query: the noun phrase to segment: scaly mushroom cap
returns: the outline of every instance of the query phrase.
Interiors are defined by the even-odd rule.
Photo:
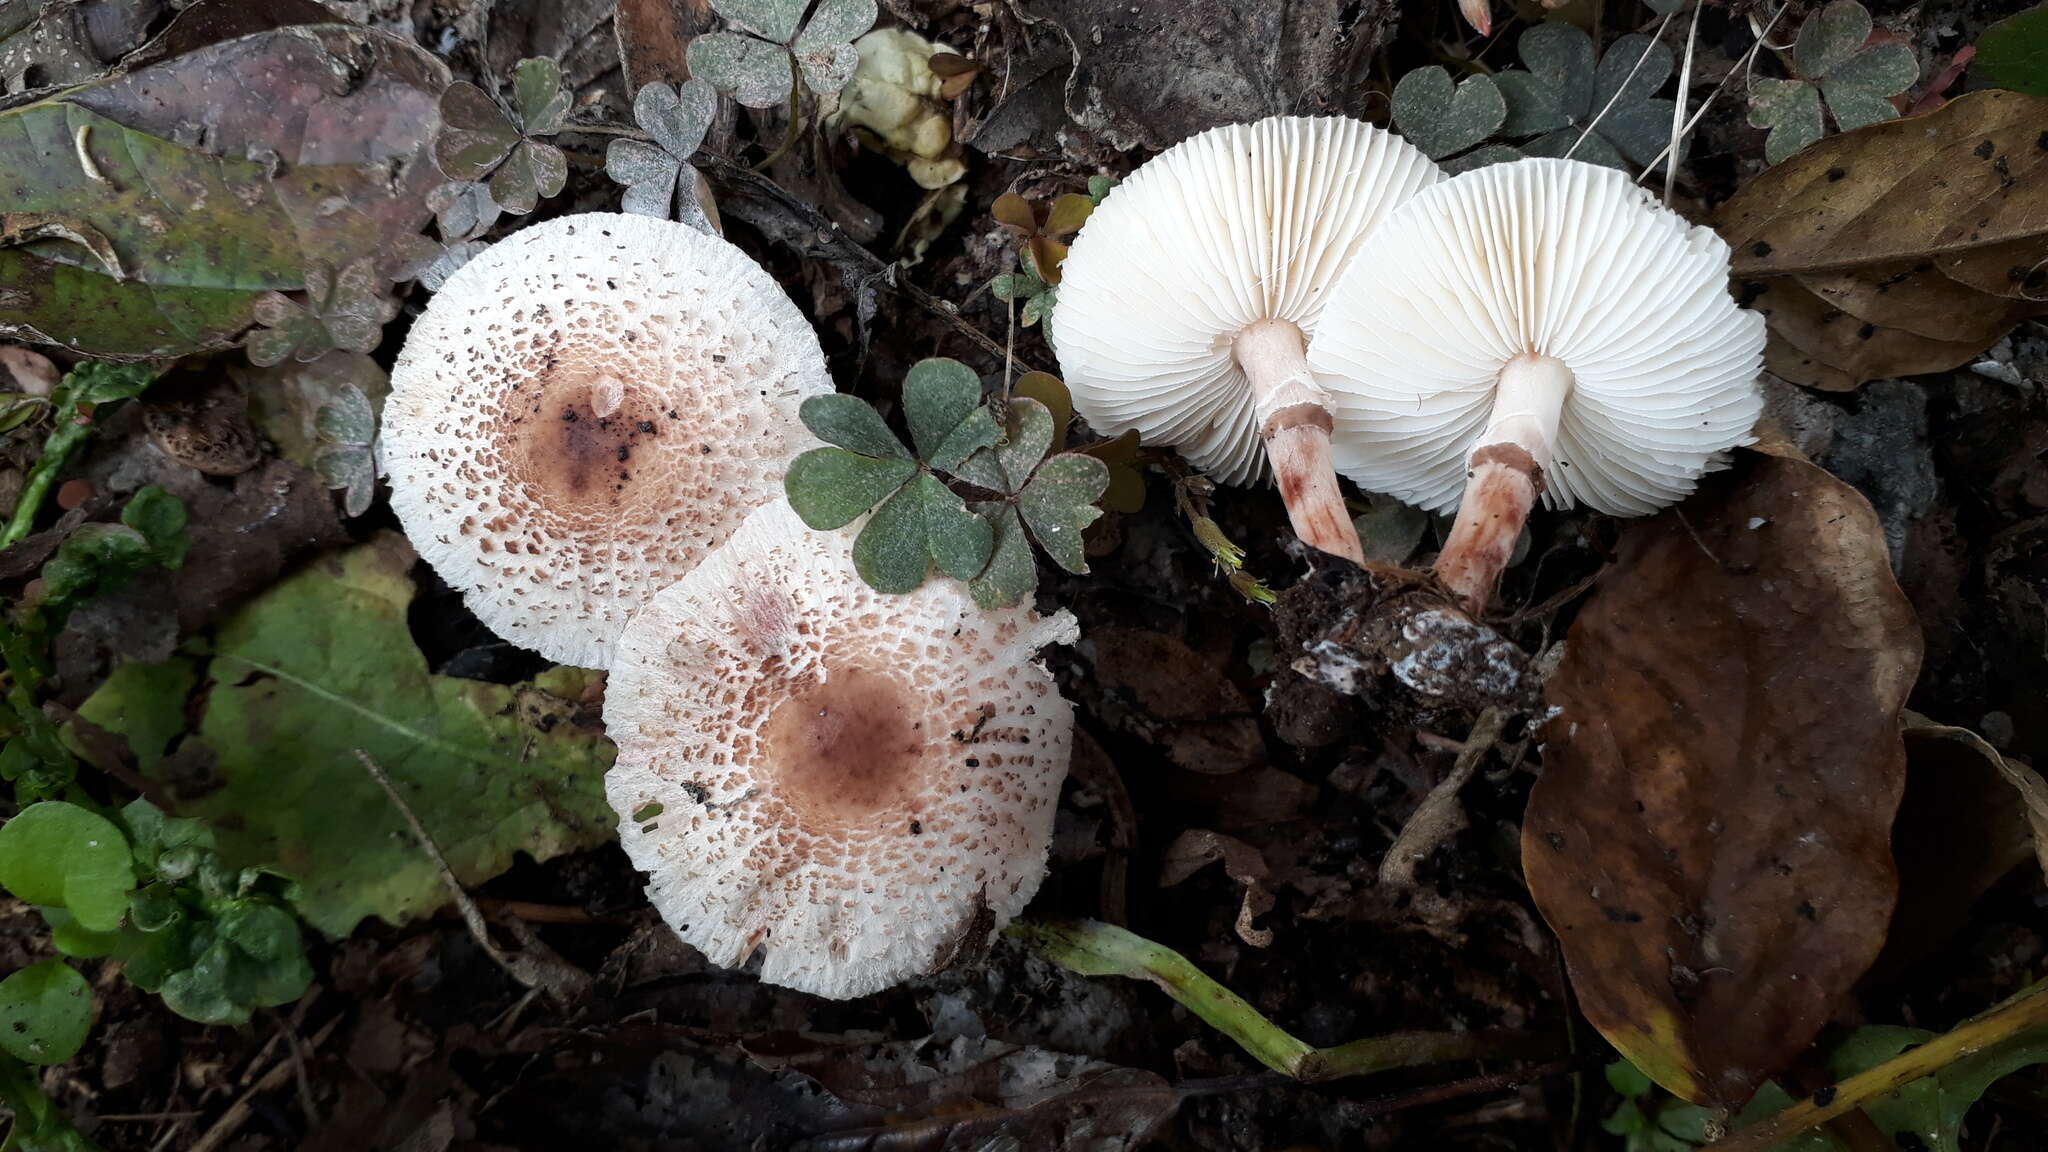
[[[727,539],[754,507],[778,497],[785,465],[803,445],[797,408],[805,397],[833,390],[816,334],[773,279],[733,244],[679,224],[633,215],[583,214],[533,225],[490,247],[451,278],[413,327],[393,372],[381,444],[395,509],[417,549],[497,634],[561,663],[604,668],[619,631],[639,608]]]
[[[650,876],[650,900],[680,937],[718,964],[733,968],[763,950],[762,979],[826,997],[858,997],[943,966],[970,936],[986,937],[1024,908],[1042,879],[1071,735],[1072,711],[1034,655],[1044,644],[1074,640],[1072,616],[1038,617],[1027,607],[983,612],[957,581],[934,581],[907,595],[878,594],[857,576],[844,535],[812,532],[781,501],[765,506],[682,581],[656,596],[625,633],[606,688],[605,720],[619,755],[606,780],[629,858]]]
[[[1738,307],[1728,294],[1729,249],[1718,236],[1664,208],[1620,171],[1582,162],[1533,158],[1463,173],[1407,201],[1367,241],[1329,301],[1308,359],[1333,392],[1333,458],[1338,469],[1362,487],[1440,512],[1458,507],[1465,484],[1468,452],[1489,422],[1502,369],[1517,356],[1560,360],[1572,375],[1550,460],[1539,460],[1547,502],[1564,508],[1580,503],[1613,515],[1647,514],[1683,499],[1705,472],[1725,464],[1727,449],[1746,443],[1759,412],[1764,319]]]
[[[1111,436],[1135,429],[1147,444],[1176,446],[1189,461],[1224,483],[1241,484],[1263,476],[1266,466],[1250,382],[1233,353],[1233,338],[1260,320],[1286,320],[1313,337],[1329,292],[1362,242],[1389,211],[1442,177],[1434,163],[1398,136],[1351,119],[1280,117],[1206,130],[1151,159],[1108,196],[1086,223],[1065,260],[1050,335],[1078,411],[1098,431]]]

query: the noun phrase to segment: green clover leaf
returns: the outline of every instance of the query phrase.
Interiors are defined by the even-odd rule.
[[[643,86],[634,102],[634,119],[653,139],[653,144],[627,139],[612,140],[606,155],[606,175],[626,187],[621,208],[628,213],[676,219],[706,233],[714,230],[697,198],[694,172],[687,160],[698,151],[716,113],[716,90],[704,80],[692,79],[675,88],[657,82]]]
[[[1507,107],[1501,133],[1513,137],[1536,136],[1519,149],[1528,155],[1576,158],[1617,168],[1650,163],[1667,145],[1674,108],[1672,101],[1652,96],[1671,76],[1675,62],[1670,49],[1652,37],[1638,32],[1617,39],[1595,65],[1595,46],[1589,34],[1571,24],[1543,23],[1525,30],[1517,46],[1527,70],[1504,70],[1494,78]],[[1510,157],[1490,152],[1467,167]]]
[[[375,461],[376,415],[371,401],[359,387],[351,383],[342,385],[337,391],[334,402],[320,407],[315,415],[315,431],[321,446],[314,456],[314,469],[331,489],[345,491],[344,506],[349,517],[359,516],[367,511],[373,498],[377,471]]]
[[[399,305],[386,291],[387,281],[374,260],[366,259],[349,264],[337,272],[323,265],[308,266],[305,275],[307,303],[302,304],[279,292],[266,293],[255,300],[251,313],[260,326],[252,330],[244,343],[249,357],[255,365],[266,368],[290,359],[307,363],[337,348],[362,353],[373,351],[379,344],[384,324],[396,316]]]
[[[1919,78],[1919,63],[1911,47],[1897,42],[1869,43],[1874,27],[1868,11],[1856,0],[1833,0],[1803,23],[1793,46],[1793,78],[1757,77],[1751,84],[1749,124],[1769,130],[1765,150],[1766,162],[1775,165],[1822,138],[1826,131],[1824,111],[1832,114],[1839,129],[1845,132],[1898,117],[1898,112],[1888,99],[1909,89]]]
[[[802,21],[811,0],[713,0],[712,7],[736,29],[699,35],[691,41],[688,51],[690,70],[747,107],[768,108],[789,99],[798,73],[807,87],[821,95],[835,94],[845,87],[859,64],[859,55],[851,42],[871,28],[878,13],[874,0],[821,0],[807,24]]]
[[[443,173],[457,181],[481,181],[488,177],[490,196],[505,211],[523,215],[533,211],[540,199],[558,194],[566,182],[567,161],[560,149],[539,139],[560,132],[573,101],[562,85],[560,64],[545,57],[521,60],[515,68],[512,105],[508,110],[477,86],[459,81],[444,91],[441,101],[442,126],[435,140],[435,157]]]
[[[1506,100],[1490,76],[1472,75],[1454,86],[1448,70],[1436,65],[1413,69],[1400,79],[1392,94],[1392,119],[1399,132],[1431,159],[1439,161],[1480,144],[1501,128],[1507,113]]]

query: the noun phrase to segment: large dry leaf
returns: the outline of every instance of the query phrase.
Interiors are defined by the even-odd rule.
[[[1883,376],[1942,370],[1967,362],[2021,321],[2048,308],[2043,266],[2048,255],[2048,99],[1991,90],[1970,94],[1922,116],[1876,124],[1829,139],[1764,172],[1721,208],[1718,228],[1734,252],[1732,271],[1750,302],[1770,317],[1772,370],[1802,384],[1841,389]]]
[[[1533,897],[1560,939],[1585,1016],[1630,1060],[1678,1096],[1734,1107],[1803,1051],[1883,943],[1897,888],[1888,837],[1906,774],[1898,717],[1922,656],[1918,624],[1890,572],[1881,527],[1869,503],[1851,487],[1802,460],[1744,454],[1736,470],[1711,479],[1691,502],[1625,532],[1616,564],[1572,629],[1565,658],[1547,689],[1559,712],[1543,729],[1545,770],[1531,797],[1523,835],[1523,862]]]

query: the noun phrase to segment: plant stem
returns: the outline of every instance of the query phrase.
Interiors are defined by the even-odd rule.
[[[757,172],[765,172],[787,156],[795,143],[800,133],[801,91],[800,70],[796,69],[792,61],[792,79],[786,111],[786,127],[782,141],[775,150],[753,168]]]
[[[2031,988],[1992,1010],[1890,1060],[1847,1079],[1711,1146],[1714,1152],[1764,1152],[1792,1136],[1886,1096],[1962,1058],[1973,1055],[2035,1027],[2048,1025],[2048,983]]]
[[[1540,1037],[1510,1033],[1395,1033],[1326,1048],[1314,1048],[1272,1023],[1247,1002],[1211,978],[1177,952],[1118,927],[1090,920],[1056,921],[1019,920],[1005,931],[1054,963],[1084,976],[1121,976],[1151,981],[1211,1026],[1224,1033],[1267,1067],[1309,1084],[1410,1066],[1474,1059],[1523,1056],[1546,1052],[1552,1046]]]
[[[29,535],[40,510],[58,476],[90,435],[92,425],[74,420],[62,422],[46,439],[41,455],[32,467],[4,532],[0,532],[0,548],[13,544]],[[66,413],[59,412],[60,421]]]

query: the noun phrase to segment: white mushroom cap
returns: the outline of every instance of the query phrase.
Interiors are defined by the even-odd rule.
[[[1260,321],[1285,320],[1312,337],[1331,289],[1365,238],[1393,207],[1442,178],[1435,164],[1396,135],[1350,119],[1281,117],[1205,131],[1159,154],[1113,191],[1088,220],[1063,263],[1059,299],[1049,332],[1078,412],[1106,436],[1135,429],[1146,444],[1177,446],[1183,456],[1224,483],[1245,484],[1266,472],[1260,429],[1269,413],[1256,411],[1251,381],[1234,354],[1234,338]],[[1283,395],[1275,405],[1314,399],[1305,395]]]
[[[606,781],[629,858],[650,876],[650,900],[680,937],[720,966],[738,966],[762,950],[762,979],[830,998],[861,996],[942,966],[971,934],[990,935],[1023,909],[1042,880],[1071,736],[1072,711],[1035,655],[1043,645],[1075,639],[1072,616],[1037,617],[1028,607],[983,612],[957,581],[934,581],[907,595],[879,594],[859,579],[844,535],[812,532],[781,501],[764,506],[687,578],[656,596],[622,637],[606,694],[605,719],[619,756]]]
[[[396,511],[418,550],[493,632],[558,662],[604,668],[620,630],[653,594],[681,577],[733,532],[753,508],[779,495],[784,467],[804,444],[797,412],[803,398],[833,390],[816,333],[772,278],[734,245],[681,224],[635,215],[583,214],[536,224],[489,248],[452,277],[413,327],[394,368],[381,448]]]
[[[1332,391],[1336,468],[1361,486],[1436,511],[1457,507],[1465,487],[1469,452],[1518,419],[1537,435],[1512,437],[1534,452],[1548,503],[1621,515],[1647,514],[1684,498],[1702,474],[1725,463],[1727,449],[1746,443],[1759,412],[1764,319],[1738,307],[1728,294],[1729,249],[1718,236],[1664,208],[1620,171],[1582,162],[1533,158],[1463,173],[1408,201],[1364,244],[1325,311],[1308,359]],[[1562,412],[1508,412],[1553,384],[1508,373],[1517,397],[1497,386],[1517,358],[1561,361]]]

